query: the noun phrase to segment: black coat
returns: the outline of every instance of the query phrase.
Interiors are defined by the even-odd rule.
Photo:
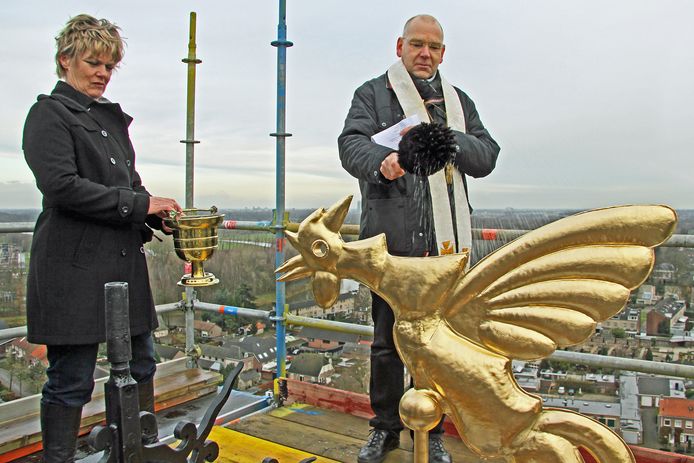
[[[394,181],[387,181],[380,172],[380,164],[394,150],[372,142],[370,137],[406,118],[385,74],[364,83],[356,90],[341,134],[338,139],[339,154],[343,167],[359,181],[362,200],[362,209],[360,225],[360,238],[368,238],[382,233],[386,234],[389,252],[397,255],[420,256],[427,252],[436,253],[428,183],[426,179],[408,173]],[[483,125],[473,101],[461,89],[455,88],[463,108],[466,125],[466,133],[453,130],[458,148],[454,164],[461,173],[467,191],[466,175],[477,178],[486,176],[494,169],[500,149]]]
[[[41,94],[27,116],[23,137],[23,148],[26,160],[35,177],[37,186],[43,195],[43,209],[37,221],[32,242],[27,289],[27,312],[28,338],[30,342],[54,345],[67,344],[87,344],[105,341],[104,284],[113,281],[127,282],[129,286],[129,307],[131,336],[155,329],[157,323],[149,282],[143,244],[150,239],[152,232],[144,223],[160,228],[161,221],[147,214],[150,197],[134,167],[135,153],[129,139],[128,127],[132,119],[115,103],[99,103],[60,80],[50,96]]]

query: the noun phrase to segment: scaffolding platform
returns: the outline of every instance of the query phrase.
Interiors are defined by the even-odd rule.
[[[227,463],[260,463],[266,457],[276,458],[280,463],[297,463],[304,458],[316,456],[318,462],[356,462],[359,450],[368,438],[369,428],[368,419],[372,414],[367,395],[338,390],[325,386],[296,381],[288,380],[289,400],[284,406],[263,414],[256,414],[214,429],[210,437],[220,444],[220,455],[217,461]],[[481,460],[464,445],[453,426],[446,421],[444,443],[456,463],[506,463],[503,459],[493,459]],[[630,446],[638,463],[694,463],[692,457],[635,446]],[[413,463],[413,444],[408,431],[404,430],[400,437],[400,447],[388,454],[385,463]],[[594,463],[593,459],[585,452],[581,452],[586,463]]]
[[[369,430],[368,418],[372,415],[367,395],[344,391],[321,385],[292,380],[288,380],[288,398],[282,407],[272,407],[270,397],[234,391],[221,413],[209,437],[219,445],[218,463],[260,463],[267,457],[276,459],[280,463],[298,463],[304,458],[317,457],[316,463],[356,462],[358,452],[368,438]],[[197,369],[187,369],[183,360],[160,365],[155,381],[159,434],[162,441],[174,444],[172,430],[179,421],[185,420],[198,423],[213,398],[220,375]],[[0,440],[12,436],[14,444],[6,440],[0,441],[0,463],[12,461],[40,450],[40,434],[36,402],[34,410],[27,408],[27,416],[6,420],[4,416],[0,425]],[[453,426],[446,422],[444,442],[456,463],[482,463],[463,443]],[[632,446],[637,463],[694,463],[693,457]],[[413,463],[413,442],[406,429],[401,434],[399,448],[389,453],[384,463]],[[85,433],[95,424],[103,420],[103,394],[96,395],[83,414],[82,428]],[[98,462],[100,454],[93,454],[81,461],[88,463]],[[22,462],[39,461],[40,453],[21,459]],[[582,453],[586,463],[595,463],[589,455]],[[502,460],[487,459],[484,463],[506,463]]]
[[[155,410],[158,412],[216,392],[217,386],[221,380],[220,374],[197,368],[191,369],[186,367],[186,357],[159,364],[155,378]],[[41,437],[39,411],[40,394],[13,401],[3,406],[3,414],[0,418],[0,463],[8,462],[41,450]],[[80,435],[87,434],[95,424],[105,422],[104,384],[108,378],[104,378],[96,381],[92,401],[83,408]]]

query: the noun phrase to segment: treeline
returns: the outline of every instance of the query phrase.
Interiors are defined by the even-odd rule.
[[[205,302],[233,305],[240,293],[248,299],[255,300],[260,295],[274,292],[275,278],[273,273],[274,267],[274,249],[248,245],[239,245],[228,249],[216,249],[210,260],[204,263],[205,271],[213,273],[221,282],[216,285],[197,289],[198,299]],[[184,272],[184,262],[175,254],[172,237],[165,237],[162,242],[154,241],[147,246],[147,259],[155,304],[171,303],[180,300],[184,289],[177,284]]]

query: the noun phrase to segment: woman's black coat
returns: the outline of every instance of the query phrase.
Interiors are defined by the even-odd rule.
[[[40,95],[28,114],[24,129],[23,148],[26,160],[36,179],[37,186],[43,195],[43,209],[36,223],[31,251],[27,289],[27,312],[28,338],[30,342],[53,345],[97,343],[105,341],[104,284],[113,281],[127,282],[129,286],[129,310],[131,335],[141,334],[156,327],[156,318],[149,282],[143,244],[150,239],[152,232],[145,223],[160,229],[162,220],[147,215],[150,197],[134,167],[135,154],[129,138],[128,127],[132,119],[122,111],[118,104],[97,102],[60,80],[50,96]]]

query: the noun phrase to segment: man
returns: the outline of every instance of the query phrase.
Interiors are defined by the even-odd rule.
[[[488,175],[494,168],[500,148],[484,127],[472,101],[465,93],[447,83],[438,71],[445,52],[442,27],[433,16],[419,15],[407,21],[396,48],[399,59],[386,73],[367,82],[356,90],[342,133],[338,138],[339,152],[343,167],[359,181],[362,199],[361,227],[360,238],[367,238],[382,233],[386,234],[389,253],[402,256],[421,256],[457,252],[471,246],[471,233],[465,176],[480,177]],[[399,433],[403,428],[397,408],[404,389],[404,368],[393,342],[394,317],[391,308],[377,295],[372,293],[372,316],[374,324],[374,341],[371,348],[370,400],[375,416],[369,423],[373,428],[369,440],[359,453],[358,463],[378,463],[385,459],[387,453],[399,446]],[[427,177],[416,176],[405,172],[398,161],[398,152],[371,141],[373,135],[415,114],[421,121],[442,123],[451,127],[455,140],[455,158],[447,168]],[[442,445],[442,422],[429,433],[429,462],[451,463],[451,457]]]

